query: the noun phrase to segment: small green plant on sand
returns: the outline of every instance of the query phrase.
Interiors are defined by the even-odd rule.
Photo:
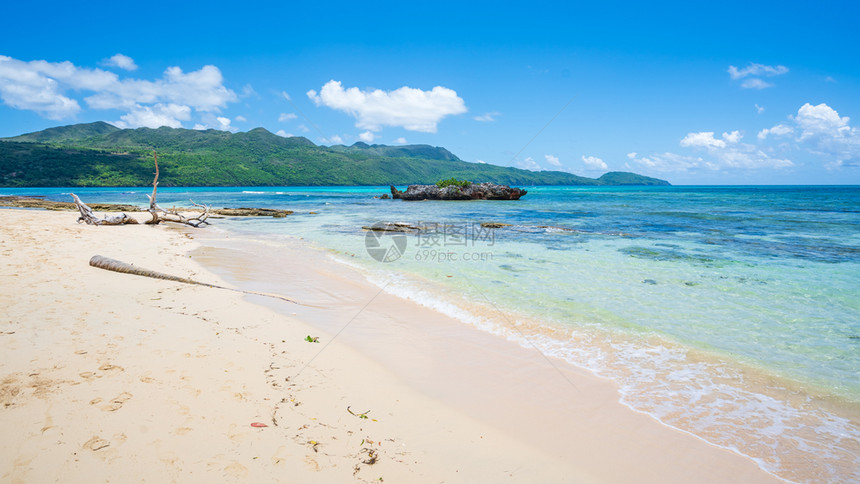
[[[309,335],[307,337],[306,335],[305,341],[315,343],[319,343],[319,338],[317,337],[313,337]]]
[[[356,413],[351,410],[351,406],[350,408],[348,405],[347,410],[350,414],[355,416],[361,419],[367,419],[369,418],[367,414],[370,412],[369,410],[364,412]]]
[[[440,189],[449,186],[457,186],[463,188],[470,186],[472,182],[465,180],[459,180],[453,177],[448,179],[438,181],[436,184]]]

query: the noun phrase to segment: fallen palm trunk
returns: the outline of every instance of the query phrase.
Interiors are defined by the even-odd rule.
[[[138,267],[130,264],[106,257],[98,255],[94,255],[89,262],[90,266],[116,272],[130,274],[171,281],[204,286],[255,295],[270,297],[279,299],[296,304],[297,302],[288,298],[279,295],[238,289],[201,282],[190,279],[150,270]]]

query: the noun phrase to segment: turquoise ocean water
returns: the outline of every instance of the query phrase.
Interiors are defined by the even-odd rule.
[[[618,382],[624,403],[678,428],[754,458],[764,469],[791,480],[811,480],[793,469],[813,465],[821,482],[860,482],[860,272],[860,187],[532,187],[521,201],[409,202],[375,199],[388,187],[160,188],[160,205],[187,205],[189,198],[216,206],[278,207],[297,211],[286,219],[227,219],[214,222],[222,229],[271,238],[300,236],[330,250],[334,258],[362,269],[370,280],[381,286],[395,279],[386,289],[451,315],[480,328],[538,348]],[[145,204],[147,189],[74,189],[85,201]],[[383,222],[404,222],[424,229],[407,235],[368,235],[362,227]],[[38,194],[67,201],[69,189],[0,189],[1,194]],[[483,221],[510,224],[493,229],[480,226]]]

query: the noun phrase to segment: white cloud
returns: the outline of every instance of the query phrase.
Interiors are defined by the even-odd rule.
[[[479,159],[475,161],[477,162],[476,163],[480,164],[484,164],[488,163],[483,160]]]
[[[495,121],[497,117],[501,115],[501,113],[497,112],[489,112],[482,115],[476,116],[473,119],[480,122],[491,122]]]
[[[376,137],[376,136],[373,132],[369,131],[366,131],[359,134],[359,139],[367,143],[372,143]]]
[[[757,114],[762,114],[765,110],[765,108],[756,104],[754,104]]]
[[[723,138],[726,142],[731,144],[739,142],[744,136],[738,131],[736,130],[729,133],[724,132],[722,135]]]
[[[120,117],[127,127],[150,126],[160,122],[167,126],[175,126],[178,122],[191,119],[183,110],[176,110],[177,106],[207,113],[217,113],[228,104],[237,100],[237,94],[223,86],[223,78],[219,69],[213,65],[205,66],[199,70],[186,73],[179,67],[168,67],[161,78],[154,81],[130,78],[122,79],[115,73],[96,68],[92,69],[76,66],[70,62],[49,62],[41,60],[26,62],[0,55],[0,98],[6,105],[18,109],[30,110],[50,119],[62,119],[75,116],[82,108],[77,97],[87,92],[92,93],[83,99],[89,108],[103,110],[121,109],[127,113]],[[123,64],[128,69],[131,65],[122,57],[114,56],[112,62]]]
[[[226,117],[219,117],[221,116],[215,118],[218,123],[217,129],[224,131],[228,131],[235,132],[239,130],[236,128],[231,126],[231,120]]]
[[[407,140],[404,137],[400,137],[395,140],[394,141],[395,144],[407,144]]]
[[[551,155],[545,155],[545,159],[549,164],[557,167],[561,167],[562,165],[558,157]]]
[[[804,147],[814,154],[830,161],[826,166],[830,168],[849,166],[855,167],[860,166],[860,130],[849,125],[850,117],[840,117],[838,112],[826,104],[822,103],[816,106],[806,103],[798,111],[797,115],[790,118],[797,124],[801,135],[796,139]]]
[[[584,156],[583,154],[582,159],[586,166],[586,169],[594,171],[600,170],[604,171],[609,169],[607,165],[602,159],[592,156]]]
[[[300,124],[298,127],[301,132],[306,133],[310,131],[310,129],[306,126],[304,124]]]
[[[830,170],[860,168],[860,130],[851,126],[849,116],[840,116],[837,111],[826,104],[814,105],[807,103],[799,108],[796,115],[787,117],[792,121],[761,130],[757,135],[758,145],[742,142],[743,136],[740,131],[724,132],[720,140],[711,132],[690,133],[679,142],[682,147],[706,151],[706,156],[693,156],[671,153],[665,153],[642,156],[635,152],[627,153],[628,159],[649,170],[667,172],[722,171],[736,170],[781,169],[797,166],[793,160],[798,156],[811,155],[804,164],[819,164]],[[771,146],[766,145],[769,139],[790,137],[791,143],[781,141]]]
[[[747,67],[740,69],[734,66],[729,66],[728,71],[732,80],[736,80],[749,76],[764,76],[769,77],[783,75],[789,72],[788,68],[782,65],[772,66],[764,65],[756,63],[750,63]]]
[[[532,157],[527,157],[526,159],[517,163],[517,165],[521,168],[532,171],[541,171],[542,169],[534,160]]]
[[[684,147],[713,148],[722,148],[726,147],[726,141],[715,139],[714,132],[699,132],[697,133],[689,133],[680,141],[680,145]]]
[[[283,122],[288,121],[293,119],[297,119],[297,115],[293,113],[281,113],[279,116],[278,120],[279,122]]]
[[[719,170],[730,168],[756,169],[761,168],[782,168],[794,165],[791,161],[787,159],[772,157],[752,144],[740,143],[743,136],[738,130],[730,132],[724,132],[721,139],[716,139],[713,132],[690,133],[680,141],[680,146],[697,149],[706,149],[712,159],[708,161],[701,158],[672,158],[665,155],[662,157],[687,168],[704,168],[712,170]]]
[[[752,89],[765,89],[773,86],[774,84],[762,80],[760,77],[770,77],[783,75],[789,72],[788,68],[782,65],[772,66],[754,63],[750,63],[747,67],[740,69],[734,66],[729,66],[728,72],[732,80],[737,80],[746,78],[749,76],[758,76],[745,79],[741,84],[741,88]]]
[[[114,122],[113,124],[121,128],[131,128],[140,127],[157,128],[164,126],[175,128],[182,127],[181,121],[185,121],[190,120],[191,108],[187,106],[174,104],[157,104],[153,106],[145,106],[137,105],[131,109],[129,113],[120,117],[121,121]]]
[[[330,145],[334,145],[343,144],[343,139],[338,135],[334,135],[329,138],[320,138],[321,143]]]
[[[109,58],[104,60],[103,63],[105,65],[117,67],[129,71],[133,71],[139,69],[132,58],[122,54],[118,53],[113,56]]]
[[[717,169],[718,166],[705,162],[704,158],[681,155],[667,152],[665,153],[639,157],[636,153],[632,153],[628,154],[628,158],[640,165],[652,171],[665,172],[685,172],[704,168]]]
[[[282,137],[292,137],[296,136],[294,134],[285,132],[282,128],[281,130],[278,130],[275,134]]]
[[[286,91],[282,91],[281,93],[282,97],[288,101],[291,101],[291,97],[290,96]]]
[[[259,97],[256,92],[250,84],[245,84],[247,85],[243,86],[242,90],[239,95],[240,98],[247,98],[252,96],[256,96]]]
[[[163,78],[155,81],[128,79],[112,83],[99,90],[95,95],[85,98],[89,106],[96,109],[122,109],[134,104],[147,104],[161,102],[169,102],[186,104],[201,112],[218,112],[229,103],[238,99],[235,93],[223,86],[223,78],[219,69],[210,64],[197,71],[185,73],[178,67],[170,67],[165,70]]]
[[[800,139],[806,139],[818,135],[822,135],[834,138],[840,138],[851,134],[852,129],[848,124],[851,118],[847,117],[840,117],[837,111],[823,103],[816,106],[806,103],[798,110],[797,115],[793,119],[802,130]]]
[[[762,80],[758,78],[751,78],[745,80],[741,85],[742,88],[753,89],[763,89],[775,86],[774,84]]]
[[[355,87],[344,89],[340,82],[332,80],[325,84],[319,93],[311,89],[306,95],[318,105],[323,105],[333,109],[342,111],[356,118],[356,127],[372,131],[379,131],[384,126],[397,126],[413,131],[435,133],[439,122],[446,116],[460,114],[466,112],[464,100],[453,90],[440,86],[434,87],[430,92],[405,86],[392,91],[383,91],[378,89],[370,91],[363,91]]]
[[[239,115],[234,118],[236,122],[247,122],[247,118],[246,118],[243,116]]]
[[[760,131],[757,136],[759,140],[765,140],[768,135],[783,136],[791,133],[795,130],[792,127],[780,124],[771,128],[767,128]]]

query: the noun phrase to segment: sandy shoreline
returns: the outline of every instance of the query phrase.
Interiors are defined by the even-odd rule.
[[[612,384],[557,361],[550,364],[539,354],[473,329],[432,311],[378,290],[355,273],[304,247],[278,247],[277,257],[252,259],[249,255],[266,253],[260,242],[229,240],[223,232],[193,233],[194,241],[178,228],[142,226],[96,227],[74,224],[74,213],[6,210],[0,231],[0,305],[0,426],[0,480],[7,482],[146,480],[163,481],[396,482],[755,482],[777,481],[748,459],[669,428],[618,403],[618,395]],[[108,272],[88,267],[87,260],[97,253],[151,269],[209,282],[271,292],[273,288],[312,306],[294,306],[228,291]],[[307,335],[319,336],[320,344],[304,341]]]

